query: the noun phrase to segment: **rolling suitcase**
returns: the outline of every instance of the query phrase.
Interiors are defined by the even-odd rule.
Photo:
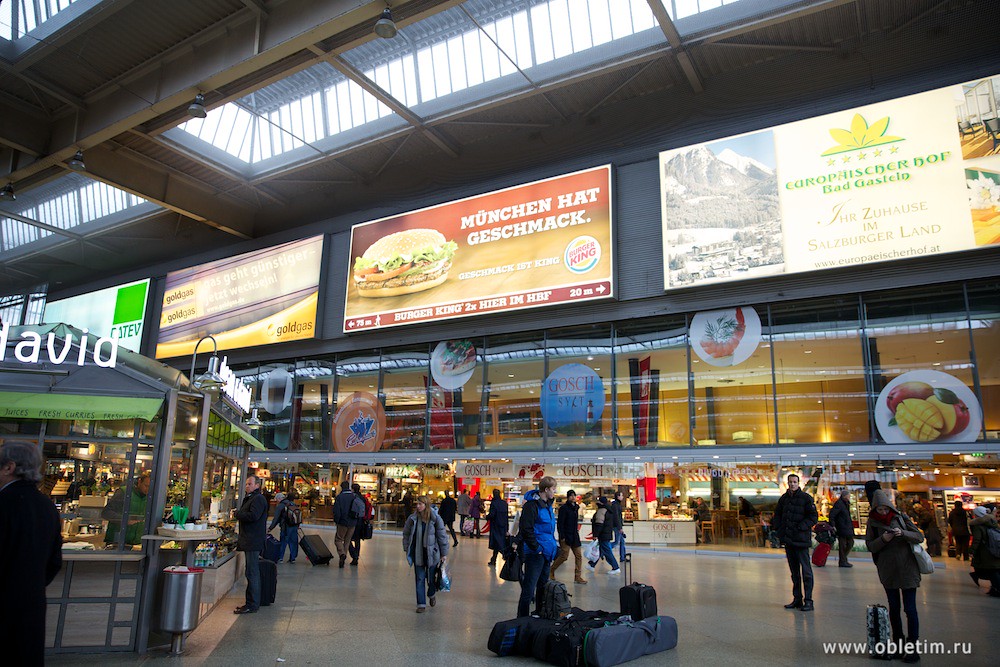
[[[312,534],[310,535],[303,535],[300,540],[300,546],[312,565],[317,565],[328,564],[334,557],[327,546],[319,535]]]
[[[630,615],[634,622],[657,615],[656,593],[654,587],[634,582],[620,588],[619,592],[622,615]],[[627,553],[622,560],[622,567],[627,583],[631,570],[631,554]]]
[[[633,660],[643,656],[660,652],[674,648],[677,644],[678,632],[676,620],[668,616],[654,616],[641,621],[621,623],[600,628],[588,632],[584,640],[584,654],[585,664],[589,667],[609,667]]]
[[[265,538],[265,543],[262,555],[262,558],[271,561],[275,563],[280,562],[280,555],[281,545],[280,541],[268,533]]]
[[[885,660],[891,660],[891,655],[888,649],[888,645],[890,638],[890,627],[888,609],[882,605],[869,605],[866,609],[867,643],[867,648],[869,656],[874,659]]]
[[[261,586],[261,606],[267,606],[273,604],[276,598],[277,568],[275,562],[265,559],[260,559],[259,563],[259,567]]]
[[[817,567],[824,567],[831,551],[831,544],[820,542],[814,550],[812,557],[812,564]]]

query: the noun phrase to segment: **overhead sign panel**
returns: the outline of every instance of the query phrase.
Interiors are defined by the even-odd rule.
[[[149,279],[129,283],[47,303],[45,309],[43,321],[47,323],[64,323],[81,330],[85,330],[97,337],[117,338],[119,347],[138,353],[141,344],[149,289]]]
[[[608,165],[519,186],[354,226],[351,239],[351,262],[345,306],[344,332],[354,332],[435,320],[613,297],[611,183]]]
[[[967,250],[1000,243],[1000,157],[996,153],[1000,76],[786,124],[757,132],[660,153],[660,166],[665,288],[670,288],[842,267]]]
[[[317,236],[167,274],[156,354],[156,358],[170,358],[192,354],[198,340],[207,335],[214,336],[220,350],[270,344],[310,338],[314,336],[323,237]]]

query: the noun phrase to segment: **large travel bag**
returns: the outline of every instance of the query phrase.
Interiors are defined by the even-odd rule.
[[[587,633],[584,639],[584,654],[585,664],[589,667],[609,667],[633,660],[643,656],[672,649],[678,644],[678,630],[676,620],[668,616],[654,616],[638,622],[625,622],[596,629]]]
[[[334,558],[329,549],[320,536],[315,534],[303,535],[300,541],[300,546],[312,565],[317,565],[328,564]]]
[[[359,539],[364,540],[372,539],[373,535],[373,525],[370,521],[362,520],[357,524],[356,530],[358,533]]]
[[[519,646],[518,639],[524,626],[538,619],[529,616],[496,622],[488,640],[488,649],[501,657],[512,655],[518,655],[517,650]]]
[[[265,543],[261,558],[277,563],[280,561],[281,542],[272,535],[268,534],[265,538]]]
[[[584,647],[588,634],[606,626],[620,622],[620,615],[616,612],[594,611],[590,612],[574,609],[548,634],[544,654],[540,659],[559,667],[582,667],[586,666],[584,651]]]
[[[488,640],[488,649],[500,656],[513,655],[531,657],[565,667],[576,667],[583,664],[582,642],[587,631],[618,621],[618,612],[587,611],[573,607],[567,616],[560,620],[553,620],[532,616],[501,621],[495,624]]]
[[[874,659],[891,660],[891,655],[887,648],[891,633],[888,610],[884,605],[869,605],[866,610],[867,648],[869,656]]]
[[[817,567],[824,567],[831,551],[831,544],[820,542],[813,551],[812,560],[812,564]]]
[[[273,561],[265,559],[260,559],[259,564],[261,600],[261,606],[267,606],[274,603],[276,598],[277,569],[276,565]]]
[[[657,615],[656,593],[654,587],[634,582],[623,586],[619,591],[621,614],[631,616],[633,620],[637,621]],[[632,554],[627,553],[622,560],[622,567],[626,582],[629,580],[632,566],[631,559]]]

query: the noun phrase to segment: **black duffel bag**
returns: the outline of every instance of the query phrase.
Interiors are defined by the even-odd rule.
[[[500,578],[506,581],[518,582],[522,579],[523,573],[523,564],[521,560],[520,553],[515,549],[511,548],[504,552],[504,556],[505,562],[500,571]]]

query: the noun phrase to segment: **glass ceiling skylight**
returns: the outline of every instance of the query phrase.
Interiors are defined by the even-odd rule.
[[[410,124],[390,108],[395,102],[410,109],[417,117],[432,120],[483,101],[528,90],[667,47],[666,39],[646,0],[468,0],[462,4],[430,16],[400,30],[395,39],[374,39],[209,112],[206,119],[191,119],[164,133],[163,138],[179,143],[247,177],[272,172],[404,129]],[[678,21],[678,29],[691,30],[771,10],[796,0],[662,0],[667,13]],[[381,90],[374,95],[356,81],[358,73]]]
[[[16,40],[28,34],[61,12],[67,9],[78,0],[9,0],[0,3],[0,38],[10,41]]]
[[[508,91],[530,88],[552,77],[664,42],[646,0],[471,0],[407,27],[393,40],[373,40],[339,56],[350,68],[362,74],[397,101],[424,118]],[[408,125],[385,104],[348,77],[341,68],[322,62],[241,99],[210,111],[207,119],[191,119],[164,135],[203,151],[206,156],[229,163],[240,171],[264,171]],[[593,57],[573,63],[571,56],[593,52]],[[645,39],[626,41],[645,32]],[[240,162],[234,165],[224,154]]]
[[[163,208],[146,200],[114,187],[77,174],[68,174],[53,182],[30,191],[17,192],[17,202],[3,204],[5,209],[48,226],[81,234],[86,234],[100,228],[117,225]],[[5,216],[0,209],[0,251],[4,252],[54,236],[61,236],[56,232]]]

